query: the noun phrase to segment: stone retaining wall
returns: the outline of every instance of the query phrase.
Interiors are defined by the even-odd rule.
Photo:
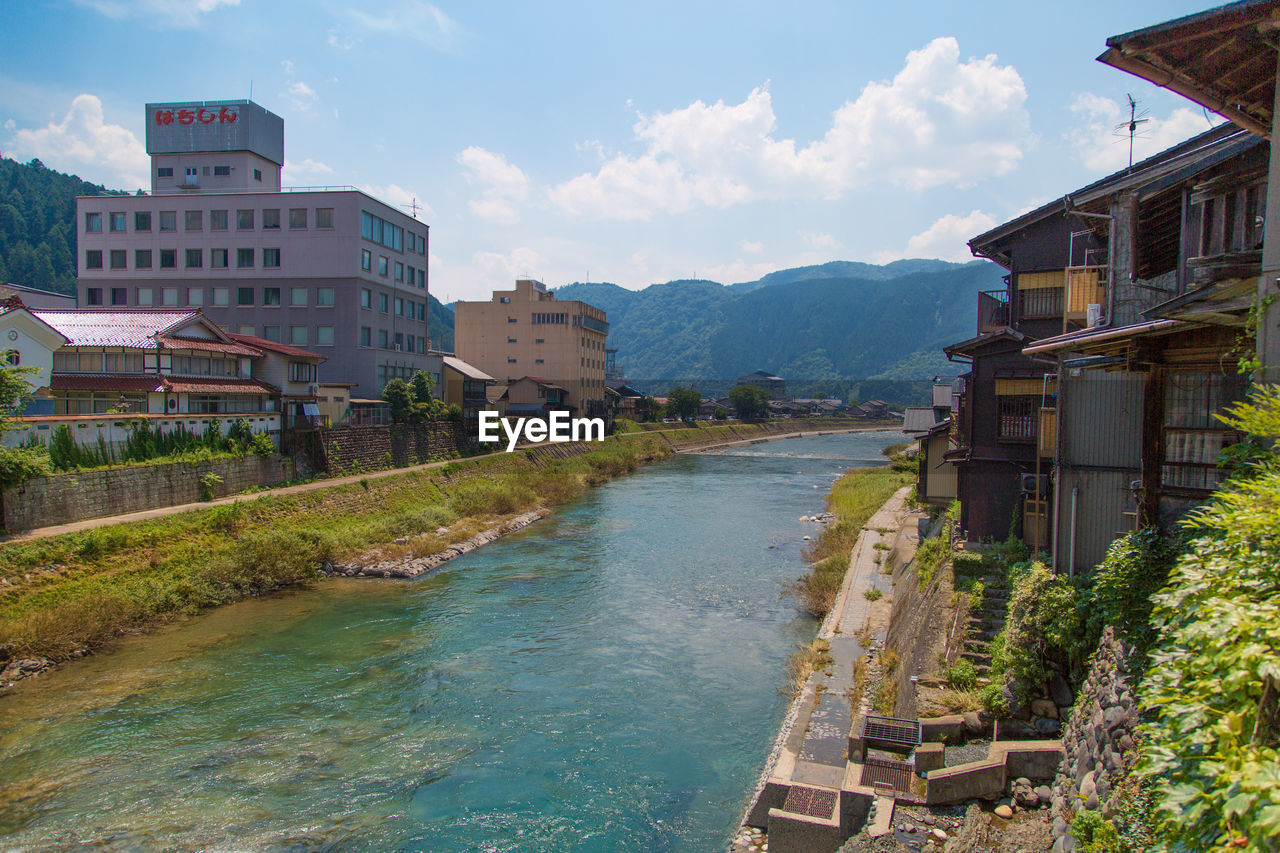
[[[175,463],[147,465],[60,474],[29,480],[17,486],[4,489],[2,495],[4,529],[11,532],[200,501],[208,497],[201,492],[201,478],[208,472],[222,478],[213,490],[213,498],[233,494],[255,487],[276,485],[293,478],[293,461],[274,454],[265,458],[252,455],[241,458],[226,458],[197,463]]]
[[[321,456],[317,466],[331,475],[337,475],[415,465],[450,456],[467,448],[468,441],[463,425],[453,421],[438,421],[415,425],[380,425],[348,426],[319,430],[319,444]]]
[[[1118,808],[1113,789],[1136,758],[1134,734],[1139,718],[1130,665],[1133,648],[1115,635],[1114,629],[1108,626],[1103,634],[1088,677],[1074,706],[1064,737],[1066,753],[1053,786],[1053,822],[1054,853],[1066,853],[1076,847],[1075,839],[1067,832],[1071,816],[1080,809],[1099,810],[1108,819]]]

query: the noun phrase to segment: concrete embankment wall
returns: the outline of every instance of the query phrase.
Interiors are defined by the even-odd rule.
[[[248,456],[241,458],[227,458],[195,463],[174,463],[136,466],[60,474],[28,480],[22,484],[4,489],[2,498],[4,529],[16,531],[199,501],[208,497],[202,491],[201,479],[208,473],[222,478],[212,489],[212,497],[236,494],[250,488],[275,485],[293,479],[292,460],[274,454],[269,457]]]
[[[915,718],[920,710],[916,706],[916,686],[911,679],[937,669],[937,647],[946,633],[954,616],[952,583],[949,570],[939,568],[924,589],[920,587],[916,560],[895,568],[893,575],[894,601],[885,647],[898,654],[899,662],[896,674],[897,694],[893,716]],[[935,528],[931,533],[940,534]]]

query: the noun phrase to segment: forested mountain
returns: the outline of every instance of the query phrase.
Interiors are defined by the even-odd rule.
[[[610,324],[609,345],[617,347],[628,377],[644,382],[662,379],[730,380],[758,369],[771,370],[795,384],[870,379],[924,379],[958,370],[940,353],[943,346],[975,335],[976,292],[1002,287],[1000,267],[985,261],[956,264],[933,260],[906,260],[883,266],[843,262],[776,272],[756,282],[727,287],[710,281],[674,281],[633,292],[611,284],[573,284],[556,290],[557,298],[582,300],[606,310]]]
[[[70,294],[75,294],[76,254],[75,197],[120,193],[47,168],[37,160],[22,164],[10,159],[0,159],[0,282],[7,282]]]

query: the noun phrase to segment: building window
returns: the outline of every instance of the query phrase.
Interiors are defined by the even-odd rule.
[[[176,249],[160,249],[160,268],[176,268]]]
[[[1230,469],[1218,466],[1219,456],[1225,448],[1240,441],[1244,436],[1240,433],[1226,428],[1216,417],[1227,405],[1244,399],[1248,391],[1248,381],[1235,374],[1186,371],[1169,371],[1166,375],[1163,431],[1164,459],[1161,476],[1162,485],[1171,489],[1203,492],[1216,489],[1230,473]]]
[[[315,364],[304,362],[289,362],[289,378],[291,382],[304,383],[310,383],[316,381],[317,369]],[[294,329],[302,329],[305,340],[305,327],[291,327],[291,331]]]
[[[359,343],[361,347],[370,347],[372,338],[371,335],[371,328],[366,326],[360,328],[360,334]]]
[[[409,335],[406,342],[407,351],[411,353],[415,352],[415,339],[413,335]]]
[[[237,230],[253,230],[255,213],[254,209],[239,209],[237,212]]]
[[[277,287],[264,287],[263,296],[263,306],[279,306],[281,303],[281,288]]]
[[[280,268],[280,250],[278,247],[274,248],[263,248],[263,264],[264,268]]]
[[[254,248],[239,248],[237,251],[237,268],[252,268],[254,265]]]
[[[219,269],[224,269],[228,267],[228,250],[225,248],[215,248],[211,250],[211,267]]]
[[[222,165],[224,166],[213,166],[213,172],[214,176],[225,177],[230,175],[230,166]]]
[[[203,288],[195,287],[187,289],[187,303],[189,306],[198,307],[203,305]]]
[[[395,333],[394,338],[394,350],[399,351],[403,349],[403,340],[404,336],[403,333]]]
[[[1036,417],[1040,403],[1040,397],[1035,395],[1004,395],[998,397],[999,415],[997,436],[999,440],[1012,441],[1032,441],[1036,435]]]
[[[318,287],[316,293],[316,305],[324,307],[330,307],[334,305],[334,287]]]
[[[139,249],[135,251],[135,260],[134,265],[135,269],[151,269],[152,265],[152,251],[148,249]]]
[[[264,209],[262,212],[262,225],[263,229],[278,230],[280,227],[280,209]]]
[[[318,326],[316,330],[316,345],[329,346],[333,345],[334,339],[334,326]]]
[[[111,288],[111,304],[114,306],[123,306],[127,305],[127,288]]]
[[[510,364],[514,364],[518,363],[516,359],[512,357],[508,357],[507,359],[507,363]]]
[[[163,307],[176,307],[178,304],[178,289],[175,287],[166,287],[161,289],[161,298]]]
[[[508,296],[502,296],[498,298],[500,303],[507,304],[511,302],[511,298]]]
[[[196,167],[187,167],[185,171],[185,184],[191,186],[198,186],[198,171]]]
[[[203,230],[203,211],[199,210],[189,210],[184,212],[184,230],[189,232],[193,231],[197,232]]]
[[[203,250],[198,248],[189,248],[185,250],[185,267],[189,269],[203,267]]]
[[[386,349],[388,348],[388,332],[384,329],[380,329],[378,333],[378,344],[379,348]]]
[[[173,167],[157,167],[157,177],[166,178],[173,178]]]
[[[109,214],[109,228],[111,232],[125,232],[127,229],[127,218],[125,212],[113,212]]]
[[[305,307],[308,303],[308,288],[304,287],[292,287],[290,295],[290,305],[294,307]]]
[[[228,210],[210,210],[210,230],[217,231],[225,231],[228,227]]]
[[[229,289],[224,287],[213,288],[212,295],[212,305],[219,307],[224,307],[229,305]]]
[[[263,327],[263,332],[262,337],[266,340],[279,343],[281,340],[281,330],[279,325],[267,325]]]
[[[101,306],[103,303],[103,292],[102,288],[86,288],[86,301],[88,306]]]
[[[160,211],[159,216],[159,230],[162,232],[172,232],[176,231],[176,211]]]
[[[388,313],[389,300],[387,294],[379,294],[378,299],[379,311],[382,313]]]
[[[364,271],[372,271],[372,256],[370,251],[361,249],[361,269]]]
[[[111,250],[109,257],[110,268],[118,270],[127,268],[127,250],[120,249],[118,250]]]
[[[316,228],[333,228],[333,208],[318,208],[316,211]]]
[[[426,271],[420,268],[417,272],[417,286],[421,289],[426,289]]]
[[[135,221],[134,230],[140,232],[151,232],[151,212],[135,212],[134,219]]]
[[[102,230],[102,214],[99,212],[85,213],[85,231],[91,233],[100,233]]]
[[[289,327],[290,344],[298,346],[304,346],[308,343],[307,336],[307,327],[300,325],[294,325]]]
[[[518,322],[517,318],[513,317],[508,317],[507,321],[509,325],[510,324],[515,324]]]
[[[254,335],[255,333],[253,325],[247,324],[240,324],[237,329],[237,334],[248,335]]]
[[[379,256],[378,267],[378,274],[383,277],[388,276],[388,258],[385,256]]]
[[[237,290],[237,304],[240,306],[251,306],[255,304],[255,289],[252,287],[239,287]]]
[[[535,359],[535,364],[544,364],[544,359]]]
[[[103,256],[101,250],[87,250],[85,254],[85,269],[102,269],[103,265]]]
[[[253,169],[254,180],[260,182],[262,179],[262,172],[258,169]]]
[[[372,302],[372,294],[370,290],[366,288],[362,288],[360,294],[360,308],[371,308]]]
[[[394,301],[395,314],[398,316],[404,316],[404,299],[397,297]]]
[[[139,287],[136,292],[136,305],[142,307],[151,307],[153,304],[153,290],[149,287]]]
[[[404,281],[404,263],[396,262],[394,266],[395,274],[395,281]]]
[[[307,208],[292,208],[289,212],[289,227],[292,229],[303,229],[307,228]]]
[[[517,343],[517,339],[516,338],[508,337],[507,339],[507,343],[509,344],[513,344]]]

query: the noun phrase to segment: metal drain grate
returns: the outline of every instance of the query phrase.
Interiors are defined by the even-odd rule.
[[[914,768],[912,764],[893,760],[868,757],[865,762],[861,775],[860,784],[866,787],[887,786],[896,791],[909,792]]]
[[[838,800],[838,791],[799,786],[794,786],[790,788],[783,806],[783,810],[795,814],[800,814],[819,818],[832,819]]]
[[[915,720],[870,716],[865,717],[862,732],[862,739],[908,747],[915,747],[921,744],[921,731],[919,721]]]

